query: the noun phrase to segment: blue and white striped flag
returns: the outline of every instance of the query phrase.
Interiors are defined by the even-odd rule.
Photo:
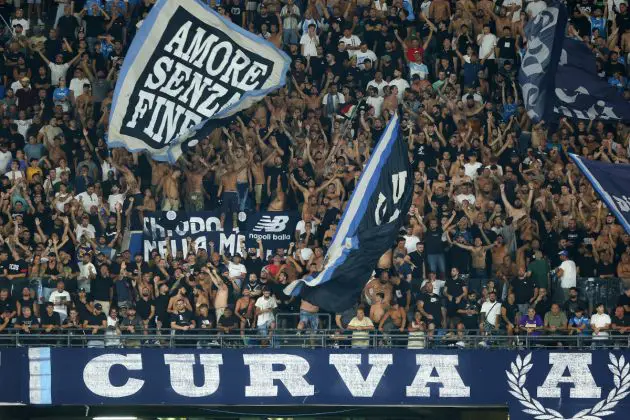
[[[413,181],[407,146],[402,137],[399,122],[399,118],[396,114],[390,121],[374,150],[360,178],[345,210],[325,259],[324,269],[315,277],[308,277],[290,284],[284,291],[295,295],[300,294],[303,299],[328,311],[339,312],[351,307],[356,301],[375,268],[380,257],[391,248],[406,217],[410,207],[413,190]]]

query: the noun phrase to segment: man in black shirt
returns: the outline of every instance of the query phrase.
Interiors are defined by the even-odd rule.
[[[458,305],[457,313],[459,318],[464,325],[466,329],[471,330],[475,330],[479,328],[479,315],[480,307],[477,301],[477,296],[475,291],[471,291],[468,295],[463,298]]]
[[[579,298],[579,290],[575,287],[571,287],[569,290],[569,299],[564,302],[563,308],[568,320],[575,316],[575,314],[578,308],[588,308],[588,303],[584,300]]]
[[[9,295],[9,291],[6,287],[0,290],[0,317],[3,320],[10,320],[15,317],[17,313],[16,308],[15,302],[11,299]]]
[[[417,242],[415,251],[408,254],[409,261],[413,264],[412,275],[412,279],[417,280],[423,280],[426,276],[425,277],[426,270],[425,265],[425,261],[424,242]]]
[[[177,301],[175,305],[176,307],[175,312],[171,314],[171,321],[170,325],[171,329],[175,331],[175,334],[187,334],[191,330],[195,328],[196,323],[193,316],[192,312],[187,310],[185,304],[184,300],[180,298]]]
[[[217,322],[217,327],[220,333],[230,334],[239,327],[239,319],[233,313],[229,307],[225,309],[224,313]]]
[[[436,219],[431,219],[428,230],[425,235],[425,249],[427,256],[427,260],[430,270],[438,273],[439,278],[444,278],[446,268],[446,263],[444,253],[444,244],[442,240],[442,229],[438,227],[438,223]]]
[[[626,314],[630,314],[630,287],[629,287],[624,290],[624,293],[619,296],[617,300],[617,306],[623,306],[626,313]],[[1,296],[0,294],[0,298],[1,300]]]
[[[515,62],[517,57],[517,48],[515,39],[511,36],[511,28],[506,25],[503,29],[503,36],[498,40],[497,45],[497,49],[499,50],[498,61],[498,68],[503,70],[503,65],[506,60],[511,60],[509,61]]]
[[[451,276],[446,281],[443,293],[447,300],[447,313],[450,319],[449,320],[453,328],[455,327],[457,315],[458,315],[457,311],[460,303],[464,297],[468,294],[468,288],[465,281],[461,277],[458,269],[454,267],[451,270]]]
[[[94,336],[94,338],[105,334],[105,331],[107,327],[107,317],[103,311],[103,306],[99,303],[95,303],[93,313],[88,316],[83,325],[86,330],[86,334]],[[104,342],[100,340],[92,340],[88,343],[88,347],[99,347],[104,345]]]
[[[630,335],[630,315],[626,313],[622,306],[616,306],[614,314],[611,318],[612,321],[611,328],[613,331],[613,335],[623,335],[627,336]]]
[[[424,288],[425,292],[420,300],[417,301],[417,309],[423,316],[427,325],[430,329],[441,328],[445,328],[446,326],[444,314],[440,296],[434,293],[433,286],[431,283],[427,283]]]
[[[515,301],[519,309],[520,315],[525,315],[530,305],[532,305],[538,295],[538,289],[535,280],[527,273],[526,273],[524,268],[519,268],[519,275],[512,282],[511,290],[515,295]]]
[[[155,327],[155,307],[154,302],[150,298],[150,293],[148,287],[144,287],[141,289],[141,293],[140,297],[136,303],[136,311],[138,316],[142,319],[145,329]]]
[[[19,329],[21,334],[30,334],[38,327],[39,323],[38,319],[32,314],[31,308],[27,306],[23,308],[22,313],[16,320],[15,324],[15,328]]]
[[[90,291],[95,303],[99,303],[102,307],[103,312],[108,313],[113,296],[113,278],[110,272],[110,268],[105,263],[98,268],[98,273],[95,278],[91,280],[91,286]]]

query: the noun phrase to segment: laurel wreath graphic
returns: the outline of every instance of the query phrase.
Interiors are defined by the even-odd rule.
[[[630,364],[627,363],[623,355],[618,359],[611,353],[609,354],[610,364],[607,366],[613,375],[615,387],[611,390],[606,398],[600,401],[591,408],[582,410],[570,418],[570,420],[601,420],[602,417],[614,414],[613,408],[630,393]],[[511,371],[506,371],[511,394],[518,399],[521,404],[525,408],[523,412],[533,415],[536,420],[567,420],[562,414],[554,410],[544,407],[539,401],[532,397],[524,386],[527,378],[527,373],[532,369],[531,352],[522,359],[520,355],[517,356],[516,361],[511,363]]]

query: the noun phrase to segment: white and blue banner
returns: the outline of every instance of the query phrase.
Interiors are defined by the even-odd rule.
[[[123,147],[131,151],[148,151],[155,160],[175,162],[182,153],[182,147],[194,147],[216,120],[227,118],[259,101],[268,94],[284,85],[290,61],[287,55],[265,40],[228,21],[200,1],[194,0],[158,0],[135,37],[123,63],[114,94],[109,124],[108,147]]]
[[[608,208],[615,216],[620,224],[624,227],[625,231],[630,235],[630,164],[615,164],[589,160],[574,154],[569,155],[573,160],[579,169],[586,177]]]
[[[380,257],[391,248],[406,217],[411,203],[413,184],[407,146],[401,135],[398,115],[393,115],[369,160],[346,207],[326,257],[323,271],[314,277],[309,277],[290,284],[285,291],[295,295],[299,293],[304,299],[328,311],[340,312],[352,306],[356,301],[365,284],[369,279]]]
[[[345,406],[409,406],[508,407],[511,420],[626,420],[630,411],[630,351],[563,351],[539,350],[520,352],[507,350],[421,351],[402,349],[359,350],[249,349],[239,350],[153,349],[132,350],[118,349],[47,349],[43,352],[23,349],[2,349],[0,370],[1,404],[65,405],[72,406],[204,405]]]
[[[188,251],[188,239],[192,240],[196,249],[202,248],[208,251],[212,249],[220,253],[233,255],[242,251],[241,242],[245,240],[245,246],[249,248],[258,248],[259,239],[267,253],[280,249],[288,249],[294,237],[296,224],[299,220],[299,215],[297,211],[275,212],[264,212],[238,213],[238,226],[232,226],[232,217],[225,217],[219,212],[204,211],[200,212],[169,211],[149,213],[143,219],[142,246],[145,260],[149,260],[151,253],[155,250],[164,258],[166,254],[168,237],[171,250],[175,255],[180,250],[186,258]]]

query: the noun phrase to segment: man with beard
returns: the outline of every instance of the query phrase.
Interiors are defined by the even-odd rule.
[[[446,327],[446,321],[440,297],[433,292],[433,283],[427,283],[424,287],[425,292],[422,298],[417,303],[417,309],[426,321],[427,326],[429,329],[444,328]]]
[[[569,291],[569,299],[566,300],[563,305],[563,310],[567,316],[568,319],[571,319],[575,314],[578,308],[587,308],[589,303],[584,300],[579,298],[579,292],[576,287],[572,287]]]
[[[392,300],[393,292],[393,288],[389,280],[389,273],[383,269],[378,277],[372,278],[366,285],[363,291],[363,295],[364,299],[369,306],[374,302],[376,302],[376,296],[379,292],[384,294],[383,303],[389,304]]]
[[[397,299],[394,299],[389,309],[380,321],[378,330],[383,333],[383,337],[387,342],[390,338],[388,333],[393,333],[394,335],[392,342],[396,344],[402,344],[400,335],[404,334],[407,319],[405,310],[399,304]]]
[[[461,277],[458,269],[454,267],[451,270],[451,276],[446,282],[443,293],[447,301],[446,308],[447,306],[447,312],[451,326],[451,328],[454,328],[456,319],[458,315],[457,311],[461,301],[468,293],[468,288],[465,281]]]
[[[530,305],[533,305],[538,295],[539,290],[535,282],[525,271],[524,267],[519,267],[518,276],[512,281],[511,290],[515,296],[515,301],[519,309],[519,312],[522,316],[527,314],[527,311]]]
[[[477,296],[475,291],[471,291],[470,293],[463,297],[458,305],[457,314],[459,318],[464,325],[467,330],[475,330],[479,328],[479,305],[477,301]]]

